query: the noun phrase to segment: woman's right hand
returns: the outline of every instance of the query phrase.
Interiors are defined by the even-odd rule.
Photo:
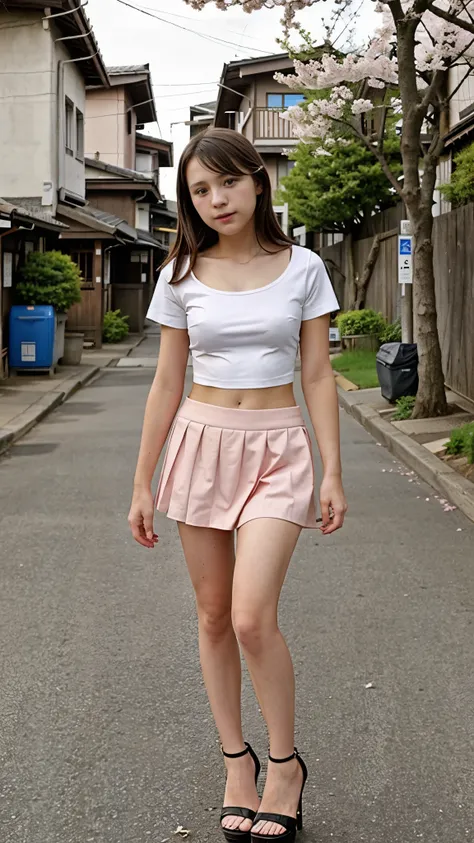
[[[128,520],[134,539],[141,545],[148,548],[153,548],[158,541],[158,535],[154,533],[153,528],[154,506],[153,496],[150,489],[140,488],[134,489]]]

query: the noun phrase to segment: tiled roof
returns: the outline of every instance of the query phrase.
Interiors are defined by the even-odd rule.
[[[5,199],[0,199],[0,212],[10,214],[14,213],[19,216],[27,218],[60,229],[66,229],[68,226],[58,221],[50,212],[46,211],[42,205],[40,197],[20,198],[9,198]]]
[[[85,164],[86,166],[126,178],[137,181],[135,180],[150,182],[150,184],[154,184],[153,179],[140,172],[108,163],[100,160],[85,158]]]
[[[165,139],[156,137],[151,135],[149,135],[143,132],[136,132],[136,138],[143,140],[147,140],[158,143],[166,145],[170,147],[173,145],[173,142]]]
[[[212,112],[214,112],[217,104],[216,101],[211,101],[213,102],[201,103],[194,105],[192,105],[191,108],[196,109],[203,109]]]
[[[135,74],[145,73],[149,72],[149,64],[145,64],[143,65],[116,66],[107,67],[107,72],[111,75]]]

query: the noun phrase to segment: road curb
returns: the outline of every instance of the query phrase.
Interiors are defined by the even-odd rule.
[[[370,406],[362,404],[351,404],[346,398],[342,390],[338,388],[339,403],[347,413],[353,416],[374,438],[388,449],[395,457],[401,461],[461,510],[474,523],[474,487],[472,483],[407,435],[393,427],[391,423],[381,418],[378,412]]]
[[[42,420],[54,410],[101,372],[100,367],[91,367],[88,372],[71,377],[70,382],[66,381],[60,390],[52,392],[42,397],[16,417],[8,427],[0,430],[0,454],[2,454],[13,444],[25,435]]]
[[[343,375],[338,372],[334,369],[336,383],[342,390],[346,392],[351,391],[359,391],[359,387]]]

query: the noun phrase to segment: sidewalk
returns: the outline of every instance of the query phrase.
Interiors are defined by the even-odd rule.
[[[394,411],[394,406],[383,398],[379,388],[363,390],[346,391],[338,384],[339,403],[347,413],[351,415],[380,443],[386,447],[390,452],[464,513],[470,520],[474,521],[474,484],[434,454],[437,449],[430,448],[431,444],[438,443],[442,436],[449,436],[449,431],[454,427],[473,418],[473,407],[471,403],[447,389],[448,403],[457,405],[462,412],[458,414],[445,417],[419,420],[410,420],[392,423],[386,417]]]
[[[123,343],[104,346],[102,349],[86,349],[83,353],[81,366],[59,366],[56,374],[51,377],[42,374],[30,375],[18,375],[5,380],[0,380],[0,454],[4,452],[8,447],[25,434],[56,407],[68,399],[71,395],[98,375],[102,369],[112,366],[122,358],[127,357],[143,340],[144,336],[130,335]]]

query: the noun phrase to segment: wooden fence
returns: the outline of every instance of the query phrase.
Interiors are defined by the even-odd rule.
[[[433,236],[438,324],[446,383],[457,392],[474,401],[474,203],[435,218]],[[370,237],[366,228],[354,234],[353,250],[354,258],[354,271],[360,275],[368,256],[375,233],[385,233],[366,297],[366,306],[382,312],[389,321],[394,321],[400,315],[400,291],[398,283],[397,237],[399,220],[404,218],[403,206],[398,206],[372,218]],[[342,307],[348,309],[350,301],[348,249],[350,241],[346,241],[321,249],[321,256],[328,262],[336,292]]]
[[[470,204],[454,211],[436,218],[433,237],[439,336],[441,344],[444,370],[447,384],[458,393],[474,401],[474,204]]]

